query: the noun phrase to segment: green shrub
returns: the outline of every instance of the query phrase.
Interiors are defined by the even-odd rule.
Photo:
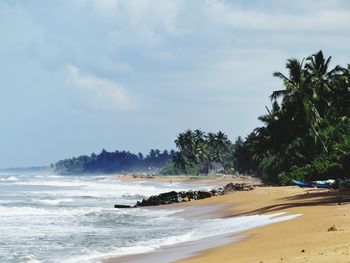
[[[160,174],[163,175],[185,175],[183,174],[190,175],[198,175],[199,173],[199,169],[195,164],[191,164],[187,166],[185,171],[180,170],[175,167],[174,163],[170,163],[160,170]]]

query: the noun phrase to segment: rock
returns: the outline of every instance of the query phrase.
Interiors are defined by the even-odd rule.
[[[228,190],[234,190],[234,184],[232,183],[230,183],[225,186],[223,188],[224,192],[226,190],[230,191]]]
[[[213,196],[223,195],[233,191],[249,191],[254,189],[252,185],[228,183],[226,186],[211,190],[212,191],[202,191],[204,190],[196,191],[191,190],[187,191],[179,191],[181,192],[172,191],[149,197],[150,198],[144,198],[141,202],[139,201],[132,207],[155,206],[176,203],[184,202],[188,202],[192,200],[204,199],[209,198]],[[128,208],[131,206],[127,207],[121,206],[124,208]]]
[[[254,190],[254,187],[251,185],[244,185],[243,187],[243,191],[249,191]]]
[[[224,185],[224,190],[226,193],[230,191],[249,191],[254,189],[254,187],[250,185],[242,184],[237,184],[239,183],[233,184],[234,183],[230,183],[225,186]]]
[[[159,195],[159,200],[160,198],[161,203],[175,203],[182,202],[183,198],[186,196],[184,192],[182,193],[178,193],[174,191],[169,192],[165,193]]]
[[[187,192],[185,191],[181,191],[177,193],[183,198],[187,197]]]
[[[175,201],[178,197],[178,193],[176,191],[172,191],[170,192],[162,193],[158,195],[159,199],[162,201]]]
[[[214,189],[210,191],[213,197],[214,196],[218,196],[219,194],[220,193],[216,190]]]
[[[328,227],[328,232],[337,231],[338,231],[338,230],[335,225],[332,225],[329,229]]]
[[[179,194],[177,194],[177,198],[176,198],[175,202],[183,202],[184,198]]]
[[[187,193],[188,198],[191,200],[192,199],[193,200],[197,200],[198,198],[197,191],[195,191],[189,190]]]
[[[142,200],[143,201],[137,203],[137,206],[156,206],[161,204],[160,200],[159,200],[158,196],[151,196],[148,198],[146,198]]]
[[[129,205],[120,205],[116,204],[115,206],[114,204],[114,208],[131,208],[131,206]]]
[[[198,199],[204,199],[212,197],[212,193],[207,191],[199,191],[197,193],[198,195]]]
[[[184,197],[182,200],[182,202],[188,202],[192,200],[188,197]]]

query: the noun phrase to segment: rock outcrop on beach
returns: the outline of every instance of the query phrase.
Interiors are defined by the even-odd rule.
[[[178,203],[209,198],[215,196],[224,195],[234,191],[249,191],[254,189],[254,186],[245,184],[239,184],[230,183],[225,186],[209,191],[205,191],[201,190],[195,191],[191,190],[187,191],[182,191],[178,192],[174,191],[167,192],[145,198],[141,201],[138,201],[134,206],[122,205],[118,205],[118,204],[113,207],[118,208],[134,208],[139,207],[154,206]]]

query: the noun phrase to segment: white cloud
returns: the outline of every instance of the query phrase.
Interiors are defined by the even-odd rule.
[[[273,30],[302,30],[323,31],[347,29],[350,29],[350,12],[347,10],[333,9],[316,9],[300,13],[291,13],[279,12],[273,13],[260,10],[249,9],[249,10],[234,6],[221,1],[211,2],[213,1],[207,2],[206,10],[209,17],[215,21],[233,28],[242,29]]]
[[[183,6],[184,0],[114,0],[74,0],[81,6],[91,6],[99,14],[106,16],[114,16],[117,22],[123,21],[125,32],[119,27],[113,29],[116,33],[123,32],[124,37],[127,34],[133,38],[139,37],[138,41],[153,45],[156,45],[162,42],[166,35],[175,37],[185,35],[185,31],[179,28],[177,24],[177,20],[180,10]]]
[[[67,67],[67,71],[69,78],[70,82],[76,87],[84,91],[84,95],[88,98],[92,105],[98,109],[105,109],[112,110],[116,109],[121,110],[130,110],[134,108],[131,100],[122,86],[112,81],[94,76],[81,73],[79,69],[74,66],[70,65]]]
[[[130,0],[128,1],[123,1],[123,7],[127,10],[129,18],[131,24],[135,26],[151,26],[153,27],[159,25],[169,34],[177,34],[176,20],[178,13],[183,1],[181,0],[170,0],[166,1],[162,0]]]
[[[95,3],[95,7],[98,11],[99,10],[106,12],[113,12],[117,10],[118,6],[118,0],[97,0],[93,3]]]

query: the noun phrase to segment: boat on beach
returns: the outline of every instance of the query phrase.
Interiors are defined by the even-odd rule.
[[[298,186],[304,188],[316,188],[327,189],[331,189],[335,182],[335,180],[331,179],[324,181],[305,182],[304,182],[296,180],[292,180],[293,183]]]

